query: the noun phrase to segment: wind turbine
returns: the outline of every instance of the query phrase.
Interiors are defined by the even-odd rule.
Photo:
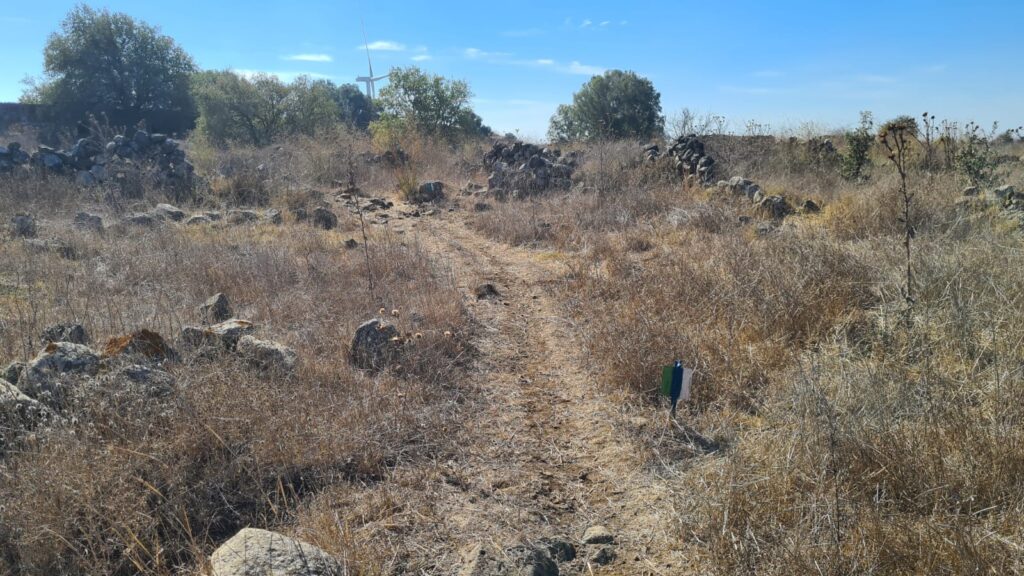
[[[365,24],[361,21],[362,29],[368,62],[369,72],[369,76],[360,76],[356,78],[356,82],[364,82],[366,86],[367,97],[372,101],[375,97],[375,82],[387,78],[389,74],[381,75],[383,76],[374,77],[372,66],[372,62],[366,34],[365,31]]]

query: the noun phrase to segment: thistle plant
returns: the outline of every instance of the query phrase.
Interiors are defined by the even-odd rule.
[[[918,126],[916,120],[908,116],[901,116],[884,124],[879,130],[877,138],[884,149],[889,160],[895,167],[899,176],[899,190],[902,200],[902,214],[900,221],[904,226],[905,272],[905,284],[903,288],[903,294],[907,307],[908,314],[914,303],[912,267],[912,241],[915,235],[915,230],[910,218],[914,194],[909,189],[907,183],[908,165],[912,143],[918,139]]]

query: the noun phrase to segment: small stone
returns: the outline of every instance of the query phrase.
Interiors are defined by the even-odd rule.
[[[44,329],[39,339],[44,343],[59,342],[69,342],[77,344],[88,344],[88,338],[87,332],[81,324],[55,324]]]
[[[325,207],[319,207],[314,210],[313,215],[312,222],[315,227],[325,230],[331,230],[338,226],[338,218],[334,213]]]
[[[208,216],[204,215],[194,215],[186,219],[184,223],[185,225],[190,226],[209,224],[213,222]]]
[[[585,532],[582,540],[584,544],[609,544],[614,543],[614,535],[605,527],[600,525],[596,525],[588,528]]]
[[[155,226],[158,220],[151,215],[144,213],[135,213],[129,215],[124,218],[124,222],[133,226],[150,227]]]
[[[357,328],[350,345],[350,362],[357,368],[367,370],[377,370],[387,367],[396,361],[400,352],[400,343],[395,340],[400,337],[400,333],[396,327],[379,319],[372,319],[362,324]]]
[[[800,206],[799,212],[803,214],[812,214],[819,213],[820,209],[819,205],[810,199],[806,199]]]
[[[228,299],[226,295],[222,293],[217,293],[211,297],[202,305],[197,310],[204,323],[214,324],[228,320],[233,316],[232,310]]]
[[[234,318],[205,328],[190,326],[183,328],[180,334],[182,344],[195,348],[215,347],[234,351],[240,338],[254,331],[255,327],[252,323],[241,319]]]
[[[599,566],[607,565],[614,561],[616,557],[614,549],[608,546],[603,546],[589,554],[588,561],[592,564]]]
[[[74,227],[80,230],[92,232],[103,232],[103,222],[101,217],[87,212],[78,212],[73,221]]]
[[[252,528],[245,528],[215,550],[209,559],[212,576],[333,576],[347,573],[344,567],[323,550],[311,545],[274,532]]]
[[[157,217],[171,220],[176,222],[184,220],[187,216],[185,212],[172,205],[164,203],[160,203],[154,208],[153,213]]]
[[[29,214],[19,213],[10,218],[10,232],[12,236],[23,238],[35,238],[37,233],[37,227],[35,217]]]
[[[281,372],[289,372],[294,369],[297,358],[296,353],[290,348],[276,342],[258,339],[246,334],[239,339],[236,347],[238,354],[260,369]]]
[[[227,212],[227,217],[226,219],[229,224],[238,225],[257,222],[260,220],[260,214],[252,210],[232,209]]]
[[[346,240],[345,239],[344,246],[346,249],[353,249],[358,248],[359,244],[355,239],[350,238]]]
[[[104,346],[102,353],[105,358],[120,356],[140,356],[154,360],[164,360],[174,357],[174,352],[159,333],[143,329],[123,336],[110,338]]]
[[[267,222],[275,225],[279,225],[283,223],[283,219],[282,215],[280,211],[272,208],[265,211],[264,216]]]
[[[423,203],[436,202],[444,198],[444,186],[442,182],[438,181],[432,181],[421,184],[417,189],[415,193],[410,199],[413,203]]]
[[[976,186],[970,186],[963,189],[962,194],[964,196],[976,196],[979,192],[979,188]]]
[[[495,298],[500,297],[500,293],[494,285],[490,283],[485,283],[478,286],[474,289],[474,294],[478,300]]]

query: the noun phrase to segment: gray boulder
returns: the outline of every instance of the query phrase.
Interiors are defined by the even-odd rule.
[[[283,223],[283,217],[280,211],[272,208],[265,211],[264,216],[267,222],[275,225],[279,225]]]
[[[794,213],[794,209],[784,197],[776,195],[761,197],[756,205],[758,209],[767,216],[777,220],[784,218],[789,215]]]
[[[232,209],[227,212],[227,217],[226,219],[229,224],[238,225],[257,222],[261,219],[260,215],[257,211],[242,209]]]
[[[193,215],[187,219],[184,223],[189,226],[204,224],[208,224],[212,222],[212,221],[208,216],[204,215]]]
[[[247,321],[235,318],[207,327],[199,327],[189,326],[182,329],[180,337],[182,344],[194,348],[221,348],[234,351],[240,338],[251,333],[255,330],[255,325]]]
[[[605,527],[600,525],[597,525],[587,528],[583,535],[582,542],[585,544],[609,544],[614,543],[615,539],[613,534]]]
[[[258,339],[246,334],[239,339],[236,348],[238,354],[260,369],[281,372],[289,372],[294,369],[297,358],[296,353],[291,349],[276,342]]]
[[[41,401],[58,403],[63,399],[65,388],[83,376],[96,376],[100,367],[100,357],[92,350],[84,345],[67,342],[49,343],[24,369],[18,382],[18,386],[26,395]]]
[[[316,547],[271,531],[251,528],[245,528],[215,550],[210,558],[211,576],[340,576],[345,573],[341,564],[323,550]]]
[[[1012,199],[1016,192],[1014,185],[1005,185],[994,189],[991,193],[998,199],[1003,200],[1008,199]]]
[[[444,186],[442,182],[438,181],[432,181],[421,184],[417,189],[416,193],[409,199],[413,202],[418,203],[428,203],[440,201],[444,198]],[[537,155],[532,157],[542,162]]]
[[[44,405],[26,395],[13,384],[4,379],[0,379],[0,456],[21,434],[32,430],[52,417],[52,412]]]
[[[373,319],[361,324],[357,329],[350,344],[350,361],[355,367],[365,370],[378,370],[393,364],[399,356],[401,351],[400,334],[396,327],[379,319]]]
[[[156,225],[158,221],[153,215],[145,213],[134,213],[124,217],[123,222],[128,225],[144,227],[151,227]]]
[[[27,366],[26,362],[14,361],[7,365],[7,366],[1,374],[0,372],[0,378],[12,383],[17,383],[20,379],[21,375]]]
[[[325,207],[318,207],[313,211],[312,222],[315,227],[327,230],[331,230],[338,226],[338,218],[334,213]]]
[[[227,296],[222,293],[217,293],[206,300],[206,302],[198,308],[198,312],[204,323],[210,324],[214,324],[228,320],[233,316],[232,310]]]
[[[140,364],[129,364],[118,368],[100,377],[98,384],[107,388],[111,389],[137,397],[150,398],[159,398],[167,396],[172,393],[175,383],[175,378],[164,370]]]
[[[92,232],[102,232],[103,228],[103,222],[101,217],[87,212],[78,212],[74,218],[73,224],[76,229]]]
[[[166,219],[177,222],[184,220],[187,216],[185,212],[174,206],[166,203],[159,203],[153,210],[153,214],[159,218]]]
[[[23,213],[19,213],[11,217],[9,229],[12,237],[28,238],[32,238],[36,237],[37,231],[37,225],[34,216]]]
[[[64,324],[62,323],[49,326],[42,331],[40,338],[41,342],[45,343],[60,342],[68,342],[76,344],[88,344],[88,335],[82,324]]]

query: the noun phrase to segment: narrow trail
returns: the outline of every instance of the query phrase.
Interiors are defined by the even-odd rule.
[[[668,490],[653,483],[645,468],[642,449],[623,428],[622,402],[600,386],[586,366],[578,333],[565,312],[554,289],[567,271],[563,261],[549,253],[513,247],[489,240],[466,226],[464,215],[455,212],[424,220],[408,235],[435,256],[448,260],[479,329],[475,344],[480,353],[474,379],[482,399],[480,410],[467,422],[470,444],[446,483],[452,488],[441,492],[439,507],[446,511],[446,531],[452,538],[448,546],[482,542],[501,547],[557,535],[577,542],[588,526],[605,525],[616,537],[616,561],[602,569],[608,574],[661,574],[678,572],[665,569]],[[481,283],[493,283],[500,296],[476,300],[472,290]]]

